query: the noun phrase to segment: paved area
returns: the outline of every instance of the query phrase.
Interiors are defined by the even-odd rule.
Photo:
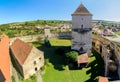
[[[43,82],[42,79],[40,72],[39,71],[35,74],[37,74],[37,82]]]
[[[108,36],[104,37],[110,40],[110,41],[119,42],[120,42],[120,36],[119,35],[115,33],[110,30],[109,30],[112,34],[116,36],[117,37],[106,37]]]

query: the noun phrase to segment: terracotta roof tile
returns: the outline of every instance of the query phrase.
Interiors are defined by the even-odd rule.
[[[10,39],[5,35],[1,37],[1,41],[0,41],[0,82],[10,82],[10,55],[9,55],[9,42],[10,42]],[[3,80],[3,81],[2,81]],[[4,81],[5,80],[5,81]]]
[[[4,75],[0,69],[0,80],[1,82],[5,82],[6,79]]]
[[[88,16],[92,16],[92,15],[83,4],[80,4],[80,5],[75,11],[72,15],[79,15]]]
[[[79,55],[77,60],[78,64],[83,63],[88,63],[89,59],[88,55],[87,54],[86,52],[85,54],[83,54]]]
[[[16,39],[13,44],[12,44],[10,48],[11,48],[13,54],[20,64],[23,64],[30,53],[32,49],[32,48],[33,47],[28,44],[18,39]]]
[[[99,76],[99,82],[108,82],[108,79],[105,77]]]

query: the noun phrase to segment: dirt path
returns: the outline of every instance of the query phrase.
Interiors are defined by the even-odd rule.
[[[37,74],[37,82],[43,82],[42,79],[40,72],[35,73]]]

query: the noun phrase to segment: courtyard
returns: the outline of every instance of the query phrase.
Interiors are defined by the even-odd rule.
[[[32,45],[33,45],[39,49],[43,51],[44,51],[45,63],[45,65],[43,69],[42,70],[43,72],[41,73],[43,82],[96,82],[98,80],[98,76],[99,76],[103,75],[104,71],[103,72],[104,68],[103,68],[104,66],[103,61],[100,55],[100,54],[97,53],[93,50],[89,60],[89,63],[87,67],[82,69],[76,70],[70,70],[68,64],[66,64],[65,56],[62,54],[60,55],[56,54],[55,50],[61,48],[65,50],[65,52],[69,51],[71,47],[69,46],[71,46],[71,42],[70,40],[58,39],[50,39],[51,47],[47,47],[44,45],[44,41],[39,40],[41,41],[39,41],[30,43]],[[14,75],[16,81],[12,81],[14,82],[18,81],[16,79],[22,80],[22,82],[36,82],[37,80],[37,74],[36,74],[32,76],[31,77],[31,78],[25,80],[18,77],[16,76],[20,74],[16,74],[16,75]]]
[[[45,69],[43,74],[42,75],[43,82],[96,82],[98,80],[98,76],[99,76],[103,75],[104,71],[103,72],[104,68],[103,61],[100,55],[94,51],[93,52],[90,57],[88,66],[86,67],[88,68],[84,68],[80,70],[69,70],[69,68],[65,61],[65,57],[61,54],[62,55],[57,55],[55,52],[56,49],[61,48],[66,49],[64,50],[69,50],[71,45],[71,41],[69,40],[53,39],[50,40],[51,46],[52,47],[48,47],[42,46],[38,47],[39,49],[44,51],[45,61]]]

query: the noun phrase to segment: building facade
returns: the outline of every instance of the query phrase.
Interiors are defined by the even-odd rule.
[[[11,55],[13,56],[11,56],[15,63],[15,66],[16,68],[22,76],[26,79],[33,75],[34,74],[44,66],[44,55],[43,51],[41,51],[34,47],[18,39],[16,39],[10,47],[11,51]]]
[[[92,14],[85,8],[83,4],[80,4],[80,5],[75,11],[72,15],[72,44],[71,49],[80,51],[81,53],[85,52],[89,52],[87,51],[91,50],[92,46]]]

